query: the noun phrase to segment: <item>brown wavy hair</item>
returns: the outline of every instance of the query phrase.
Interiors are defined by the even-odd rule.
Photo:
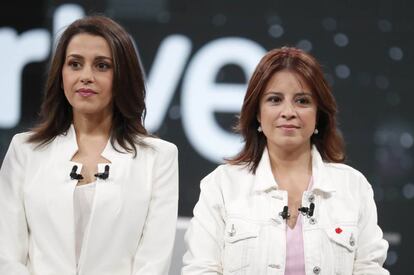
[[[136,145],[146,145],[140,137],[149,136],[143,124],[146,112],[145,98],[146,94],[143,69],[131,38],[124,28],[114,21],[107,17],[98,15],[83,18],[75,21],[67,27],[58,40],[49,68],[45,91],[40,113],[40,122],[32,129],[33,133],[27,141],[37,143],[41,146],[50,143],[57,135],[66,134],[73,120],[72,108],[64,94],[62,86],[62,70],[64,63],[68,44],[75,35],[84,33],[103,37],[109,45],[113,59],[114,72],[113,83],[113,110],[111,132],[111,143],[114,148],[119,151],[115,146],[115,141],[127,152],[137,153]]]
[[[282,47],[268,52],[261,60],[255,70],[249,82],[236,129],[244,138],[245,144],[240,153],[233,158],[227,160],[228,164],[247,165],[252,173],[255,173],[267,142],[264,134],[257,131],[259,124],[257,117],[259,110],[259,103],[265,88],[268,82],[274,74],[280,71],[285,70],[291,71],[300,76],[311,89],[311,91],[316,100],[317,108],[317,117],[316,126],[319,132],[311,136],[311,144],[315,145],[320,153],[324,161],[339,163],[345,161],[345,154],[344,141],[337,127],[337,123],[336,119],[337,109],[336,103],[330,88],[326,81],[319,63],[313,56],[299,49],[291,47]]]

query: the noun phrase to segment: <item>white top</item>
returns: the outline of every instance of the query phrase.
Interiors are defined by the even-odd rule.
[[[78,264],[85,233],[88,227],[91,214],[96,186],[96,181],[88,184],[80,185],[76,186],[74,193],[74,207],[75,237],[75,241],[76,263]]]

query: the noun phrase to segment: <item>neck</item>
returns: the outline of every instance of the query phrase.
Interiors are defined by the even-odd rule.
[[[74,113],[73,118],[73,122],[76,133],[78,137],[83,136],[102,136],[109,137],[112,124],[112,118],[111,114],[98,116],[94,114],[94,115]]]
[[[310,144],[305,144],[299,148],[296,148],[292,150],[287,150],[283,148],[279,148],[273,147],[268,145],[269,156],[273,173],[274,173],[278,170],[278,174],[283,173],[283,174],[293,172],[295,173],[299,171],[304,172],[310,175],[312,170],[311,153],[311,148]]]

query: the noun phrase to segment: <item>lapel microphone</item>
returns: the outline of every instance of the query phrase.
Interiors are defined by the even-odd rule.
[[[78,168],[78,166],[76,165],[74,165],[70,173],[70,178],[73,180],[82,180],[83,178],[84,177],[80,174],[76,173]],[[106,165],[103,173],[96,173],[94,176],[101,179],[106,180],[109,176],[109,165]]]
[[[308,218],[313,216],[314,212],[315,205],[313,204],[315,203],[310,203],[309,207],[301,207],[297,210],[300,211],[302,215],[307,216]]]
[[[109,176],[109,172],[110,166],[108,165],[106,165],[103,173],[96,173],[94,176],[101,179],[106,180]]]
[[[288,211],[288,206],[284,206],[283,211],[278,214],[284,219],[288,219],[290,217],[290,213]]]
[[[73,180],[82,180],[83,178],[84,177],[80,174],[77,174],[76,172],[78,168],[77,164],[76,166],[75,164],[72,168],[71,172],[70,173],[70,178]]]

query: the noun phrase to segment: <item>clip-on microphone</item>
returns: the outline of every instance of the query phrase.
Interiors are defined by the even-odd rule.
[[[288,206],[284,206],[283,211],[278,214],[284,219],[288,219],[290,217],[290,213],[288,211]]]
[[[299,211],[303,214],[301,215],[306,215],[308,218],[313,216],[314,212],[315,205],[316,204],[312,203],[311,202],[309,207],[301,207],[297,210]]]
[[[109,172],[110,166],[108,165],[106,165],[103,173],[96,173],[94,176],[101,179],[106,180],[109,176]]]
[[[77,165],[74,165],[72,168],[71,173],[70,171],[70,176],[72,180],[82,180],[83,178],[84,177],[80,174],[77,174],[76,172],[78,168]]]

